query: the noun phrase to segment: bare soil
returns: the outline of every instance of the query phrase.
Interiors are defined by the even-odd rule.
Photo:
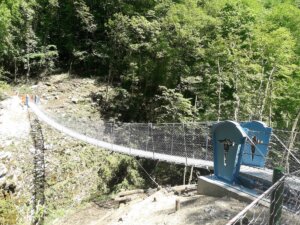
[[[54,221],[52,224],[71,225],[79,225],[83,224],[88,225],[168,225],[212,225],[225,224],[248,204],[231,198],[219,198],[197,195],[190,197],[177,196],[163,189],[150,196],[145,196],[126,205],[121,204],[119,208],[115,209],[109,209],[100,206],[94,203],[89,205],[85,208],[72,213],[59,220]],[[175,203],[177,198],[181,201],[181,205],[178,211],[175,210]]]

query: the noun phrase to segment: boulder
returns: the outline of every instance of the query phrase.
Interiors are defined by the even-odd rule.
[[[72,103],[77,104],[79,100],[78,99],[73,97],[71,100]]]

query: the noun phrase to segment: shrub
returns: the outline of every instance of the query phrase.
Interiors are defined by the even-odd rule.
[[[0,199],[0,224],[11,225],[13,225],[17,223],[17,210],[15,206],[12,201],[3,199]]]
[[[7,95],[4,93],[7,92],[9,90],[9,86],[6,82],[2,81],[0,81],[0,101],[4,100]]]

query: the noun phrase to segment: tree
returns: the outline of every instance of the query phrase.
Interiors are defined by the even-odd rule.
[[[264,117],[264,113],[267,107],[267,104],[272,105],[272,95],[270,92],[277,88],[277,81],[288,78],[294,72],[296,68],[295,40],[289,31],[285,28],[280,28],[269,32],[264,32],[258,31],[256,38],[256,42],[254,43],[253,47],[257,49],[258,54],[261,59],[260,65],[262,69],[261,84],[258,95],[262,96],[261,97],[258,106],[258,119],[262,120]]]
[[[181,122],[183,123],[188,122],[193,120],[195,116],[195,113],[194,108],[189,100],[183,97],[183,95],[179,93],[172,89],[168,89],[165,87],[161,86],[160,88],[161,94],[157,95],[154,97],[152,105],[153,109],[153,115],[152,120],[158,122],[158,123],[163,122]]]

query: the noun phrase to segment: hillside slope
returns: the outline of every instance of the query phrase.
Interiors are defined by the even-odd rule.
[[[224,198],[222,199],[204,196],[190,195],[178,196],[168,187],[151,194],[141,194],[126,204],[114,205],[107,204],[113,201],[108,194],[114,196],[120,189],[130,189],[138,187],[144,187],[144,182],[139,174],[137,165],[134,158],[113,153],[87,145],[64,135],[42,123],[41,124],[44,138],[45,154],[45,195],[46,201],[45,210],[45,224],[74,225],[78,224],[110,225],[120,224],[133,225],[144,224],[148,225],[161,224],[222,224],[235,215],[246,204],[233,199]],[[29,224],[33,217],[32,210],[32,194],[34,193],[33,178],[35,152],[30,135],[30,122],[35,118],[34,114],[29,113],[18,97],[14,96],[2,102],[2,109],[0,117],[1,125],[1,149],[0,154],[5,162],[0,165],[7,170],[1,181],[7,185],[12,184],[15,189],[11,195],[19,212],[19,224]],[[96,107],[98,103],[93,100],[92,93],[105,92],[107,89],[91,79],[83,79],[69,78],[66,74],[50,76],[46,81],[42,81],[35,85],[15,88],[21,90],[20,97],[26,93],[33,95],[38,94],[41,98],[41,106],[49,115],[62,120],[75,121],[79,121],[84,125],[85,121],[101,122],[101,116]],[[183,202],[181,210],[175,212],[175,204],[177,198]],[[89,128],[82,126],[82,132]],[[125,167],[126,173],[122,172]],[[114,91],[110,90],[110,94]]]

